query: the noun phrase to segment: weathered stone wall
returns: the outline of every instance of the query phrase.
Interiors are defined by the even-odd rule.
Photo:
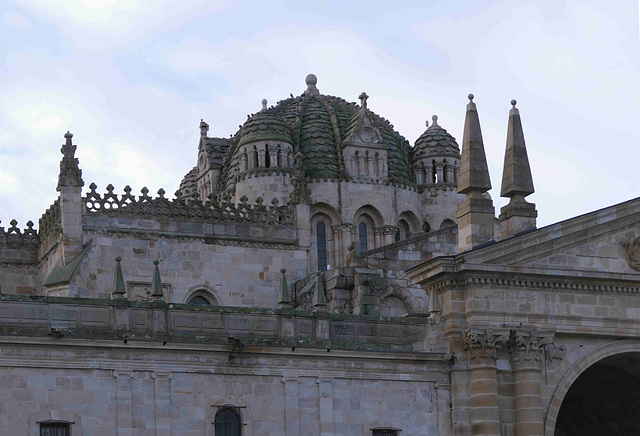
[[[12,248],[4,246],[0,246],[0,278],[0,293],[7,294],[35,295],[40,285],[39,281],[37,263],[37,249],[31,248]]]
[[[233,308],[199,308],[161,303],[48,298],[36,300],[5,296],[0,303],[0,434],[38,434],[38,421],[59,420],[71,422],[74,436],[149,435],[213,436],[213,418],[221,406],[232,406],[241,414],[244,435],[292,435],[329,433],[347,436],[370,433],[372,428],[396,428],[408,435],[451,434],[450,397],[447,368],[441,354],[425,348],[441,331],[425,319],[413,318],[382,319],[282,310],[277,311]],[[237,349],[227,341],[228,336],[244,341],[243,349]]]
[[[78,297],[108,298],[113,289],[113,280],[116,255],[121,257],[125,281],[141,289],[146,282],[150,287],[153,271],[153,260],[160,260],[160,272],[167,289],[167,302],[185,303],[190,293],[198,289],[207,289],[223,305],[267,307],[275,307],[281,268],[286,268],[291,279],[306,276],[307,268],[306,250],[298,246],[295,229],[264,225],[249,225],[237,223],[218,223],[167,221],[137,218],[122,218],[99,216],[85,216],[83,221],[85,243],[93,240],[91,248],[81,265],[75,281]],[[134,300],[136,295],[128,295]]]

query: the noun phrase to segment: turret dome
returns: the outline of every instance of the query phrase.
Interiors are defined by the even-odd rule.
[[[425,158],[434,157],[444,157],[448,156],[460,158],[460,150],[455,138],[437,123],[438,118],[435,114],[432,118],[432,123],[420,137],[416,141],[413,150],[413,161]]]

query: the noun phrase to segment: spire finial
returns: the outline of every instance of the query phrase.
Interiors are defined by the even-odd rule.
[[[65,143],[61,148],[61,152],[63,157],[60,163],[60,169],[57,190],[60,191],[62,186],[83,187],[84,183],[82,179],[82,172],[79,167],[79,160],[75,157],[75,153],[77,146],[73,145],[72,140],[73,135],[68,131],[64,134]]]
[[[362,92],[358,98],[362,101],[361,102],[362,109],[367,109],[367,99],[370,97],[365,93],[367,92]]]
[[[121,299],[125,299],[126,289],[122,271],[121,262],[122,258],[119,256],[115,258],[116,264],[114,283],[114,289],[113,294],[114,298]]]
[[[317,82],[317,77],[313,74],[308,74],[306,77],[305,82],[307,86],[305,93],[311,95],[319,95],[319,91],[316,86]]]
[[[286,275],[286,269],[282,268],[280,271],[282,275],[281,278],[279,292],[279,299],[278,303],[280,307],[289,306],[291,305],[290,297]]]
[[[472,191],[477,191],[483,193],[491,189],[491,185],[486,157],[477,109],[473,99],[473,94],[469,94],[470,103],[467,103],[463,137],[463,143],[458,188],[458,193],[468,193]]]
[[[152,291],[150,297],[154,300],[163,300],[163,286],[162,281],[159,270],[159,260],[153,260],[154,268],[154,273],[152,281]]]
[[[262,99],[261,104],[262,102],[262,110],[266,110],[267,108],[267,101],[266,99]]]
[[[313,297],[313,305],[316,311],[326,311],[326,298],[322,281],[322,273],[318,271],[315,273],[316,277],[316,282],[315,291]]]
[[[501,197],[514,197],[518,195],[526,196],[534,193],[534,188],[525,142],[519,111],[515,106],[516,100],[511,100],[512,107],[509,113],[508,128],[501,191]]]
[[[514,99],[511,100],[511,105],[512,105],[514,109],[515,107],[517,103],[518,102]]]
[[[437,120],[438,122],[438,116],[434,114],[432,117],[432,126],[438,126]]]

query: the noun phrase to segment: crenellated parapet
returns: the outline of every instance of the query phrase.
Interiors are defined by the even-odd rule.
[[[31,221],[26,222],[27,228],[23,230],[17,227],[18,222],[14,219],[10,222],[11,226],[8,228],[0,227],[0,246],[4,246],[8,248],[16,248],[37,249],[39,245],[40,239],[38,233],[33,227],[34,223]]]
[[[158,190],[158,197],[149,197],[149,191],[146,187],[141,189],[142,195],[137,197],[131,193],[131,187],[125,186],[123,194],[119,196],[113,192],[114,188],[111,184],[107,186],[107,193],[101,195],[96,192],[96,186],[94,182],[89,187],[90,191],[83,199],[86,214],[131,217],[138,216],[161,219],[169,218],[174,219],[215,221],[220,222],[231,222],[269,225],[281,227],[292,227],[294,222],[294,209],[292,204],[288,203],[281,206],[275,197],[268,206],[261,197],[257,198],[254,205],[249,204],[247,198],[243,196],[238,203],[231,202],[231,196],[225,195],[218,199],[211,195],[203,202],[184,199],[181,191],[176,191],[174,199],[166,199],[164,189]]]

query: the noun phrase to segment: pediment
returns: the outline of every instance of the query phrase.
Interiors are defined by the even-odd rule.
[[[466,262],[480,264],[499,265],[536,268],[542,270],[563,270],[605,273],[640,274],[640,199],[636,199],[574,218],[462,254]]]

